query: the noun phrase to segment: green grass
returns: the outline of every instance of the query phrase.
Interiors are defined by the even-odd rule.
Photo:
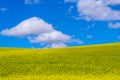
[[[0,48],[0,80],[120,80],[120,43],[114,43],[112,44],[96,45],[86,46],[76,47],[49,49],[26,49],[4,48]]]

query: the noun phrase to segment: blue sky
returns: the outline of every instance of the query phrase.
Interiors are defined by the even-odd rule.
[[[36,47],[34,48],[53,47],[54,47],[76,46],[94,44],[110,43],[115,42],[119,42],[120,40],[120,1],[118,0],[67,0],[0,0],[0,47],[20,47],[29,48]]]

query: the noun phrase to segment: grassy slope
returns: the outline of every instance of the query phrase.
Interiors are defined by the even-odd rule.
[[[114,44],[97,45],[78,47],[65,48],[57,49],[11,49],[7,49],[1,48],[0,51],[0,80],[24,80],[48,80],[102,80],[120,80],[120,43],[116,43]]]

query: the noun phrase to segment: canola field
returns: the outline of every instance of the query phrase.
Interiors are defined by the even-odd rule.
[[[112,43],[112,44],[92,45],[88,46],[72,47],[65,48],[45,49],[31,49],[11,48],[0,48],[0,80],[120,80],[120,43]]]

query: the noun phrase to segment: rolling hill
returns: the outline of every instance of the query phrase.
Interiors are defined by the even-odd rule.
[[[9,48],[0,48],[0,80],[120,80],[120,43],[114,43],[110,44],[105,44],[97,45],[83,46],[63,48],[47,49],[29,49]]]

